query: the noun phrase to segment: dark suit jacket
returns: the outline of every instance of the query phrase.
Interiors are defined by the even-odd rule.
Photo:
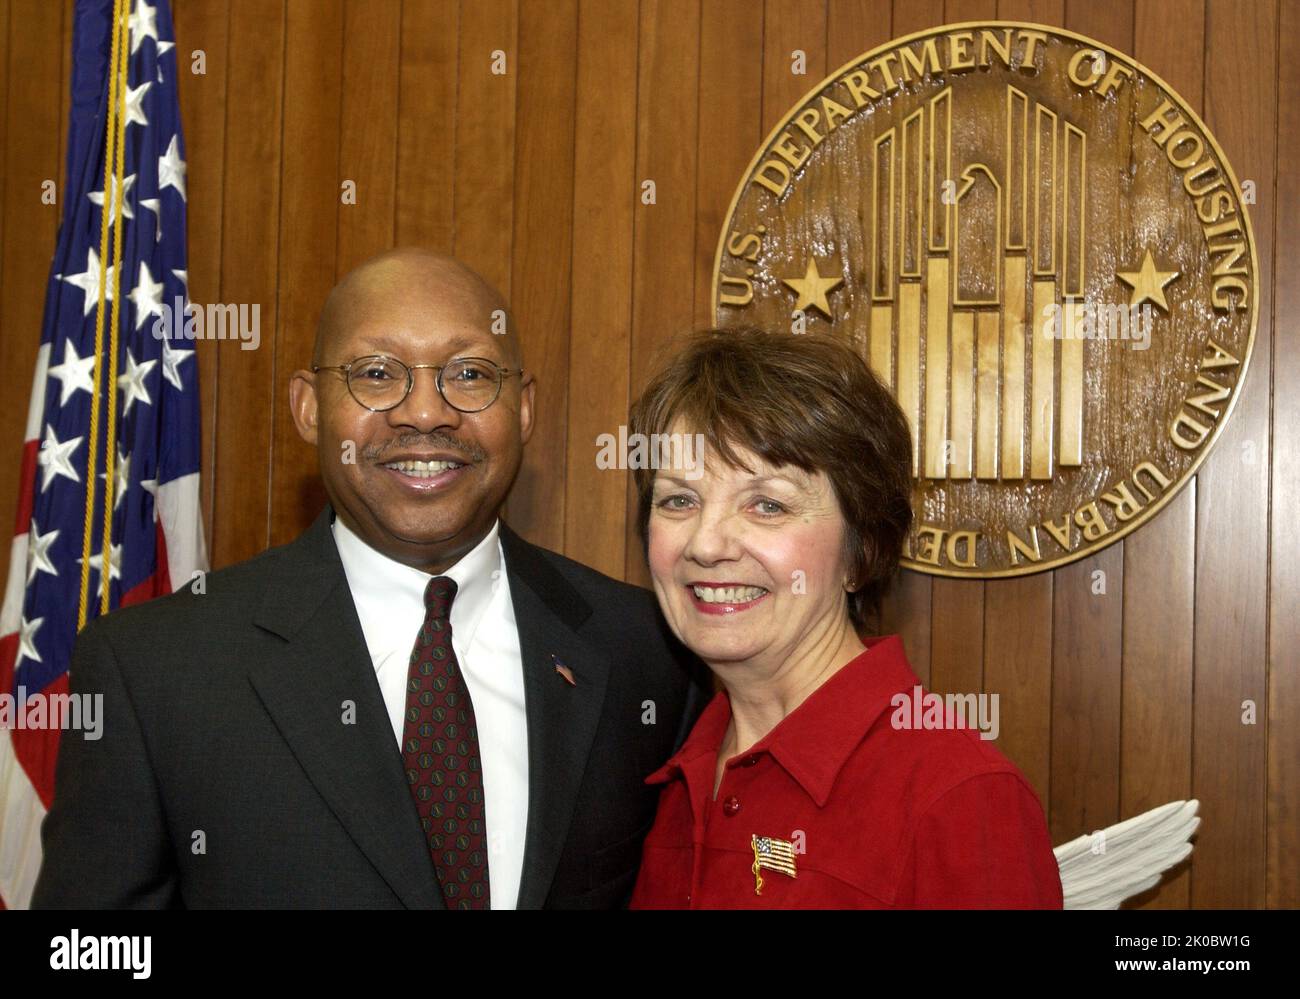
[[[79,635],[70,671],[73,693],[103,695],[103,736],[96,742],[65,732],[57,766],[55,800],[42,828],[44,861],[33,896],[33,907],[443,907],[440,890],[403,770],[403,764],[330,528],[329,506],[298,540],[207,576],[202,595],[189,589],[97,619]],[[606,908],[624,905],[634,884],[643,839],[654,819],[658,790],[642,783],[681,743],[708,695],[700,665],[678,644],[661,620],[653,595],[526,542],[502,523],[500,534],[522,651],[528,728],[529,802],[519,908]],[[557,675],[552,655],[572,671],[576,686]]]

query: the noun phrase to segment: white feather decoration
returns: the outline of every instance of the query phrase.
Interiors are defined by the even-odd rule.
[[[1147,890],[1158,882],[1162,873],[1187,857],[1193,849],[1189,840],[1201,821],[1196,815],[1199,802],[1194,800],[1171,802],[1102,830],[1081,836],[1054,849],[1059,868],[1066,909],[1117,909],[1123,901]]]

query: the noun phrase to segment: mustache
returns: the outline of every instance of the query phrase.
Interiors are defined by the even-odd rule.
[[[407,434],[382,443],[368,445],[362,448],[362,457],[371,462],[382,462],[388,454],[404,450],[416,449],[431,450],[450,450],[471,463],[484,461],[488,453],[481,447],[475,444],[458,440],[446,434]]]

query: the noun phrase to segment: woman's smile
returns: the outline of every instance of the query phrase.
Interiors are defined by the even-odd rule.
[[[762,587],[739,583],[715,582],[696,582],[686,584],[685,588],[695,609],[702,613],[717,615],[733,614],[750,609],[771,595],[770,592]]]

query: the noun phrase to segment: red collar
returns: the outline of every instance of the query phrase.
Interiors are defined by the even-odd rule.
[[[911,690],[920,682],[907,661],[899,634],[863,638],[866,650],[845,665],[750,749],[727,762],[728,767],[736,766],[747,757],[769,752],[822,808],[841,769],[881,713],[890,707],[893,694]],[[662,784],[681,775],[683,766],[705,754],[715,760],[732,714],[727,692],[719,691],[701,714],[683,746],[658,770],[645,780],[649,784]]]

